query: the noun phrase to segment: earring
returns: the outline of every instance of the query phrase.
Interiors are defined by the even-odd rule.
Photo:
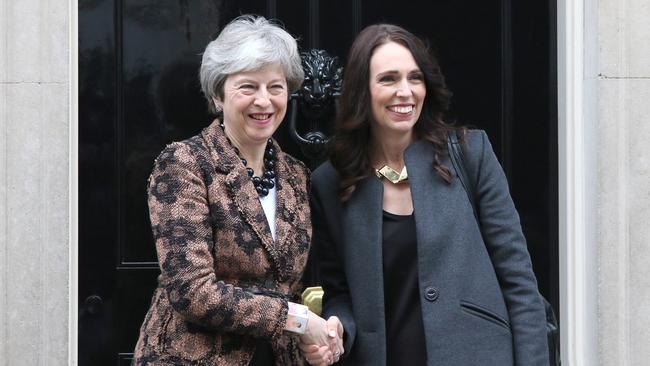
[[[212,104],[214,109],[217,113],[221,113],[223,110],[222,106],[219,102],[217,98],[212,98]]]

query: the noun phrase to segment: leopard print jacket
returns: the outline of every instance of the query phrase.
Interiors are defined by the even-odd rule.
[[[297,338],[283,331],[286,318],[288,300],[297,301],[302,285],[301,279],[307,260],[311,236],[310,212],[308,197],[309,173],[304,164],[282,152],[275,142],[277,202],[276,207],[276,241],[272,238],[269,226],[257,194],[244,166],[215,121],[199,135],[167,146],[157,159],[149,180],[148,199],[151,223],[161,272],[151,305],[142,325],[134,356],[134,365],[249,365],[257,338],[268,339],[274,351],[277,365],[302,365]]]

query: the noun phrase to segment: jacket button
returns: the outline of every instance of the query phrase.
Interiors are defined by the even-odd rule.
[[[434,287],[427,287],[425,290],[425,299],[432,302],[437,300],[437,299],[439,295],[439,290]]]

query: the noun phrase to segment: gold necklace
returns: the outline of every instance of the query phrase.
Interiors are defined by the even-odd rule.
[[[393,184],[397,184],[408,180],[408,175],[407,170],[405,165],[400,173],[395,170],[387,165],[385,165],[379,169],[375,169],[375,173],[380,180],[382,177],[385,178]]]

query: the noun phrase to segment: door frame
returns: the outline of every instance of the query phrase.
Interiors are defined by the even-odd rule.
[[[597,82],[598,54],[598,5],[596,1],[582,0],[558,0],[557,9],[558,122],[558,150],[559,226],[560,312],[562,361],[563,365],[598,365],[598,247],[589,243],[597,243],[596,206],[598,192],[596,186],[589,183],[597,181],[597,164],[598,86]]]
[[[598,300],[597,273],[598,255],[597,247],[589,244],[595,242],[597,231],[594,206],[597,196],[597,189],[586,182],[593,182],[596,175],[597,80],[597,57],[598,11],[596,2],[585,0],[558,0],[557,5],[558,149],[560,309],[562,364],[572,366],[598,364]],[[78,0],[69,0],[70,11],[69,68],[70,81],[69,100],[69,243],[69,278],[68,353],[69,365],[76,366],[78,362],[78,231],[79,227],[78,208],[79,123],[78,118],[79,103],[78,96]]]
[[[69,169],[69,211],[70,216],[69,223],[69,260],[68,264],[69,276],[68,290],[69,294],[68,333],[68,366],[78,366],[78,305],[79,301],[78,288],[78,261],[79,255],[78,251],[79,245],[78,235],[79,225],[78,190],[79,170],[79,117],[78,68],[79,45],[78,38],[78,0],[69,0],[69,63],[68,67],[70,77],[69,104],[69,159],[68,163]]]

